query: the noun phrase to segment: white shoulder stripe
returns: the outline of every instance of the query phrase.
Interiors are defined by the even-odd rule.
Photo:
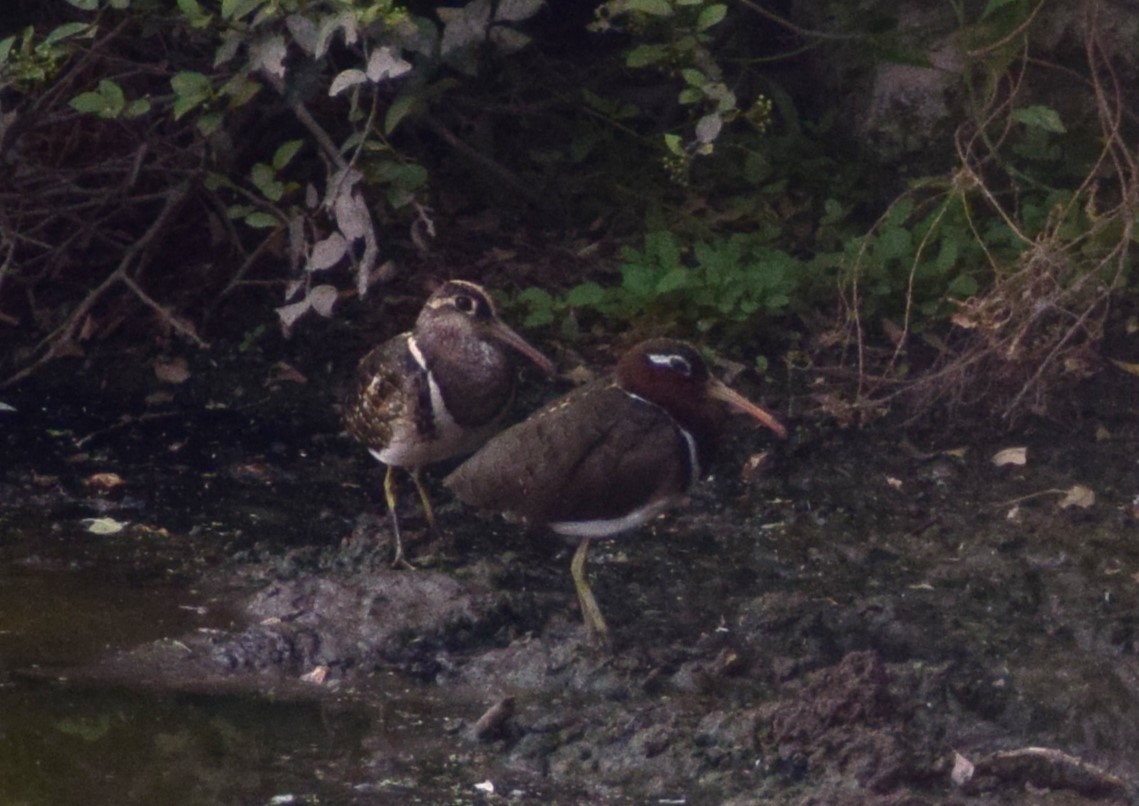
[[[702,470],[695,440],[692,434],[686,429],[662,407],[628,390],[621,389],[626,395],[649,406],[653,406],[665,412],[673,422],[684,439],[688,449],[690,467],[692,471],[687,486],[692,487],[702,476]]]
[[[407,344],[409,351],[416,362],[424,371],[428,370],[425,359],[414,336],[409,334]]]

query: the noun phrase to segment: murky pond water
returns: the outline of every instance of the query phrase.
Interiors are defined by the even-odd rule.
[[[320,703],[274,702],[259,697],[186,694],[72,679],[72,674],[109,653],[154,640],[175,640],[186,632],[218,626],[223,615],[211,613],[191,589],[159,580],[132,578],[132,571],[110,564],[55,567],[37,551],[59,542],[59,535],[37,531],[4,518],[3,555],[9,560],[0,566],[0,770],[0,802],[10,804],[103,803],[233,803],[265,801],[274,794],[319,792],[312,770],[323,759],[340,757],[358,743],[368,720],[360,714],[341,714],[330,720]],[[94,539],[80,534],[77,541]]]
[[[455,740],[454,703],[432,695],[430,687],[397,675],[372,673],[344,695],[317,689],[308,698],[294,688],[277,694],[272,683],[239,691],[178,689],[179,680],[132,679],[119,668],[111,680],[90,672],[106,656],[154,641],[181,653],[181,637],[233,625],[225,613],[213,611],[202,595],[180,583],[133,579],[116,568],[34,568],[25,562],[0,565],[0,801],[4,804],[122,803],[183,804],[477,802],[482,771],[464,761],[461,746],[441,754],[440,749]],[[21,528],[20,537],[34,541],[35,535]],[[10,541],[4,554],[15,553]]]

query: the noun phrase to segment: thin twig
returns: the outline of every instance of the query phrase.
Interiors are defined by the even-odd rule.
[[[1,383],[0,388],[6,388],[22,380],[44,364],[55,358],[68,346],[72,344],[75,332],[96,303],[111,287],[122,281],[135,286],[132,290],[137,294],[142,290],[129,281],[128,272],[137,259],[165,230],[169,222],[189,194],[191,183],[187,179],[171,190],[162,209],[143,235],[126,250],[115,269],[74,308],[63,324],[58,327],[36,345],[31,354],[45,351],[39,358]],[[144,295],[141,299],[165,314],[161,307]],[[200,346],[205,344],[195,337]]]

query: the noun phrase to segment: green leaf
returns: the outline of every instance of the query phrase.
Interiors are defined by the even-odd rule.
[[[899,229],[888,229],[880,233],[875,246],[875,255],[879,261],[884,263],[892,260],[906,258],[912,255],[912,239],[908,230]]]
[[[297,139],[288,141],[283,144],[276,150],[272,159],[272,166],[274,170],[279,172],[286,167],[293,158],[304,143],[303,140]]]
[[[274,202],[279,201],[284,191],[284,185],[276,178],[276,173],[270,165],[263,163],[256,163],[252,168],[250,174],[251,181],[266,198]]]
[[[832,198],[827,198],[824,203],[824,214],[820,221],[820,225],[829,225],[837,223],[845,218],[846,214],[846,210],[840,202]]]
[[[209,136],[219,129],[223,121],[223,114],[219,111],[214,111],[203,114],[196,123],[196,127],[203,136]]]
[[[622,288],[641,301],[647,301],[655,296],[656,273],[653,267],[637,263],[625,264],[621,269],[622,277]]]
[[[977,281],[973,276],[967,275],[959,275],[950,284],[948,290],[948,294],[953,297],[961,299],[967,298],[976,294],[979,288]]]
[[[201,7],[197,0],[177,0],[177,5],[180,11],[192,21],[198,19],[203,16]]]
[[[11,51],[16,41],[16,36],[10,36],[0,40],[0,64],[2,64],[8,60]]]
[[[664,136],[664,141],[667,149],[672,153],[678,156],[684,156],[684,150],[681,137],[673,133],[666,133]]]
[[[386,134],[391,134],[403,119],[412,112],[419,100],[419,94],[410,92],[399,95],[388,108],[384,120],[384,130]]]
[[[171,77],[170,83],[175,95],[173,106],[175,120],[179,119],[189,111],[198,106],[210,97],[212,93],[212,88],[209,77],[201,73],[192,71],[182,71]]]
[[[235,185],[229,177],[221,173],[215,172],[207,172],[203,182],[207,190],[214,191],[223,188],[235,189]]]
[[[644,44],[633,48],[626,56],[626,66],[633,68],[640,68],[660,63],[666,60],[669,51],[664,45],[656,45]]]
[[[645,238],[645,254],[655,261],[656,265],[666,269],[670,269],[681,265],[680,254],[680,247],[675,237],[668,230],[661,230],[647,234]]]
[[[68,104],[76,111],[87,114],[93,114],[105,119],[113,119],[119,117],[124,110],[126,103],[123,91],[114,81],[104,79],[99,82],[97,90],[93,92],[82,93],[71,100]]]
[[[1066,133],[1066,129],[1063,124],[1058,113],[1050,107],[1041,104],[1017,109],[1012,112],[1012,119],[1027,126],[1041,129],[1048,132],[1060,134]]]
[[[696,27],[698,31],[703,31],[715,25],[723,20],[727,12],[727,6],[723,4],[711,4],[702,9],[698,17]]]
[[[704,94],[701,89],[693,87],[686,87],[680,91],[678,98],[679,103],[685,105],[689,105],[701,102],[704,98]]]
[[[540,327],[552,323],[554,316],[554,301],[552,295],[544,289],[536,287],[529,287],[516,296],[516,301],[521,304],[525,304],[529,309],[529,313],[524,321],[524,325],[530,327]]]
[[[263,212],[255,212],[245,216],[243,219],[248,226],[259,229],[264,229],[277,227],[280,223],[278,219],[271,214]]]
[[[520,292],[515,299],[519,302],[529,304],[532,308],[541,307],[548,307],[553,305],[553,297],[547,290],[537,287],[530,287]]]
[[[90,24],[79,22],[74,22],[58,26],[49,33],[44,39],[42,45],[46,46],[54,44],[58,42],[76,35],[88,33],[92,28]]]
[[[1017,1],[1015,0],[989,0],[989,1],[981,15],[980,20],[984,20],[1000,9]]]
[[[688,85],[695,87],[702,87],[708,80],[703,71],[693,68],[685,68],[680,71],[681,76]]]
[[[394,161],[386,161],[377,165],[375,171],[375,180],[381,183],[386,183],[406,191],[414,191],[420,187],[426,182],[428,177],[426,169],[422,166],[415,163],[402,163]]]
[[[85,114],[100,115],[104,109],[105,105],[105,99],[100,93],[92,91],[79,94],[69,101],[69,106],[76,111]]]
[[[934,267],[937,273],[943,275],[947,273],[956,263],[959,255],[959,242],[956,237],[948,237],[943,240],[937,257],[934,262]]]
[[[125,116],[132,118],[138,117],[148,113],[151,109],[151,103],[148,99],[143,98],[132,101],[128,104],[125,110]]]
[[[566,303],[572,307],[596,307],[602,303],[606,297],[606,290],[595,282],[587,282],[570,289],[566,296]]]
[[[263,85],[257,82],[240,73],[235,75],[219,89],[218,94],[230,98],[229,108],[236,108],[244,105],[261,91]]]
[[[548,326],[554,321],[554,315],[552,310],[548,308],[535,308],[523,318],[523,326],[527,328],[536,328]]]
[[[263,4],[266,0],[222,0],[221,6],[222,16],[225,19],[239,20],[253,11]]]
[[[688,269],[680,266],[669,271],[656,282],[656,294],[665,294],[680,289],[685,288],[689,283],[691,275]]]
[[[883,228],[885,229],[901,227],[911,214],[914,208],[914,202],[913,198],[909,196],[905,196],[897,201],[888,211]]]
[[[68,3],[76,8],[85,11],[96,11],[98,4],[98,0],[67,0]]]
[[[625,7],[626,11],[640,12],[655,16],[671,16],[673,13],[672,5],[666,0],[626,0]]]

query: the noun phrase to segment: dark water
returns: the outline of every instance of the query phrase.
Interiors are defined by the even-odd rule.
[[[368,720],[338,719],[327,721],[319,705],[269,702],[246,697],[153,694],[122,689],[79,686],[63,682],[9,682],[0,693],[0,765],[6,772],[0,780],[0,801],[8,804],[117,803],[189,804],[256,803],[287,794],[319,796],[323,787],[314,773],[332,755],[343,756],[345,749],[357,745]]]
[[[0,804],[105,803],[253,803],[286,793],[319,793],[320,787],[312,772],[324,758],[350,756],[370,720],[363,714],[332,713],[320,703],[274,702],[253,697],[164,693],[72,682],[69,672],[114,650],[207,627],[214,618],[197,603],[193,592],[175,585],[138,584],[105,568],[44,569],[15,564],[0,568],[0,771]],[[24,541],[35,537],[21,530]]]

